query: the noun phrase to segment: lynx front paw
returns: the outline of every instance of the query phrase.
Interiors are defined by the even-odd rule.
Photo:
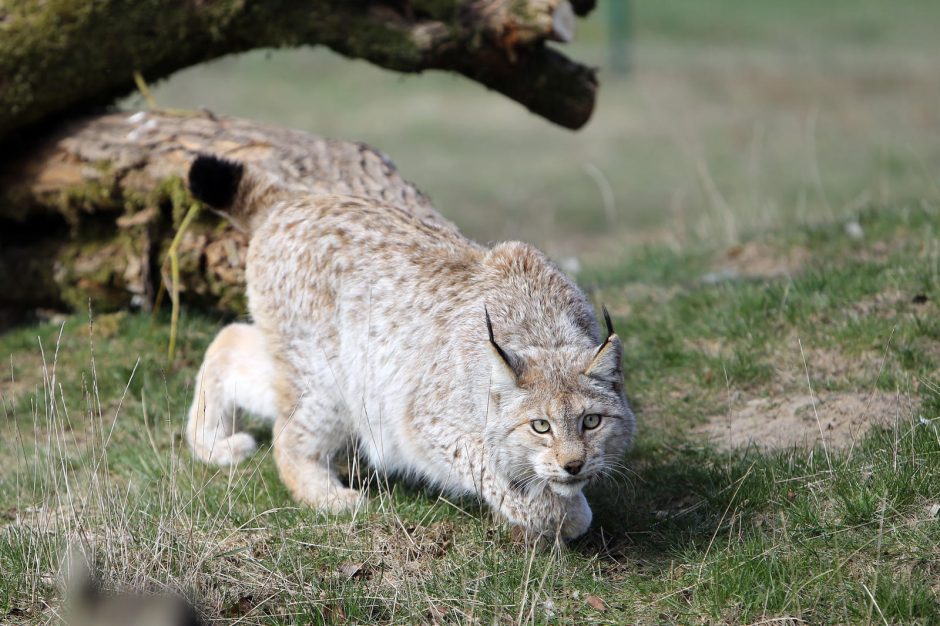
[[[365,499],[362,493],[354,489],[330,485],[328,489],[308,488],[302,493],[294,493],[295,499],[319,511],[335,514],[353,511],[363,503]]]
[[[222,466],[234,465],[250,457],[257,449],[256,441],[250,434],[242,432],[213,441],[206,441],[197,443],[192,446],[194,455],[204,462]]]
[[[517,501],[502,500],[500,511],[512,526],[512,538],[517,541],[521,540],[525,543],[540,542],[554,543],[557,538],[570,541],[584,534],[588,529],[592,520],[592,512],[583,493],[563,498],[554,493],[549,492],[533,500]]]
[[[360,492],[354,489],[346,488],[331,490],[329,494],[318,508],[335,514],[353,511],[363,504],[365,499],[364,495]]]
[[[564,540],[569,541],[577,538],[586,533],[591,523],[593,515],[591,510],[583,493],[580,493],[568,500],[560,530],[560,534]]]

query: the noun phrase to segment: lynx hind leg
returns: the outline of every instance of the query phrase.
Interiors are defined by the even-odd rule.
[[[239,432],[241,414],[248,412],[273,421],[276,416],[276,367],[266,349],[263,335],[256,327],[246,324],[231,324],[220,332],[209,347],[196,379],[195,394],[189,413],[187,439],[196,457],[208,463],[223,465],[235,464],[249,457],[257,447],[254,437],[245,432]]]
[[[300,398],[293,411],[280,415],[275,425],[273,444],[275,462],[282,480],[294,499],[320,510],[336,513],[355,509],[363,499],[359,491],[344,486],[337,476],[333,466],[334,458],[351,438],[336,405],[310,394]]]

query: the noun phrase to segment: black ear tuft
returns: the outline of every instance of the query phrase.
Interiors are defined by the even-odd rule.
[[[499,346],[495,340],[491,320],[486,306],[484,305],[485,318],[488,334],[489,341],[500,357],[510,369],[515,373],[515,368],[513,364],[513,361],[503,348]]]
[[[615,333],[611,319],[610,315],[605,304],[602,308],[607,331],[607,341]]]
[[[212,207],[219,208],[225,208],[230,207],[235,198],[244,173],[244,166],[240,163],[209,155],[199,155],[192,164],[189,171],[188,179],[189,189],[195,198]]]

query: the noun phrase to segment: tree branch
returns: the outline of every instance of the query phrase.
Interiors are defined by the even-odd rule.
[[[248,2],[241,0],[184,0],[170,3],[163,0],[77,0],[66,2],[16,2],[0,8],[0,139],[11,140],[12,132],[79,109],[108,103],[134,90],[133,73],[138,70],[150,81],[165,77],[179,69],[231,53],[257,48],[325,45],[342,54],[402,72],[419,72],[429,69],[456,71],[522,103],[533,112],[565,127],[578,128],[590,118],[597,85],[593,71],[545,47],[545,40],[567,40],[573,35],[573,11],[582,14],[591,8],[591,0],[586,0],[495,0],[275,0]]]

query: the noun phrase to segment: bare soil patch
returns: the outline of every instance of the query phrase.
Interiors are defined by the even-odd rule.
[[[892,371],[897,365],[883,352],[872,350],[849,354],[833,348],[805,346],[801,354],[796,338],[789,342],[785,350],[781,349],[774,355],[776,391],[800,389],[806,390],[806,374],[821,384],[832,382],[840,382],[843,388],[850,386],[864,387],[874,385],[883,371]]]
[[[752,445],[768,450],[799,446],[812,446],[821,442],[830,447],[844,447],[859,439],[873,426],[893,424],[897,419],[907,415],[909,411],[903,398],[885,392],[859,393],[840,392],[816,395],[804,394],[775,398],[754,398],[732,407],[728,414],[714,416],[695,430],[696,434],[707,439],[721,449],[727,450]]]
[[[610,312],[617,317],[627,317],[632,314],[637,303],[666,304],[681,292],[681,288],[674,286],[661,286],[647,283],[631,282],[614,289],[607,290],[604,294],[604,301]]]
[[[792,275],[798,273],[807,261],[809,254],[808,250],[801,246],[795,246],[784,249],[762,242],[749,242],[744,244],[732,246],[717,260],[714,269],[718,276],[730,278],[773,278]]]

